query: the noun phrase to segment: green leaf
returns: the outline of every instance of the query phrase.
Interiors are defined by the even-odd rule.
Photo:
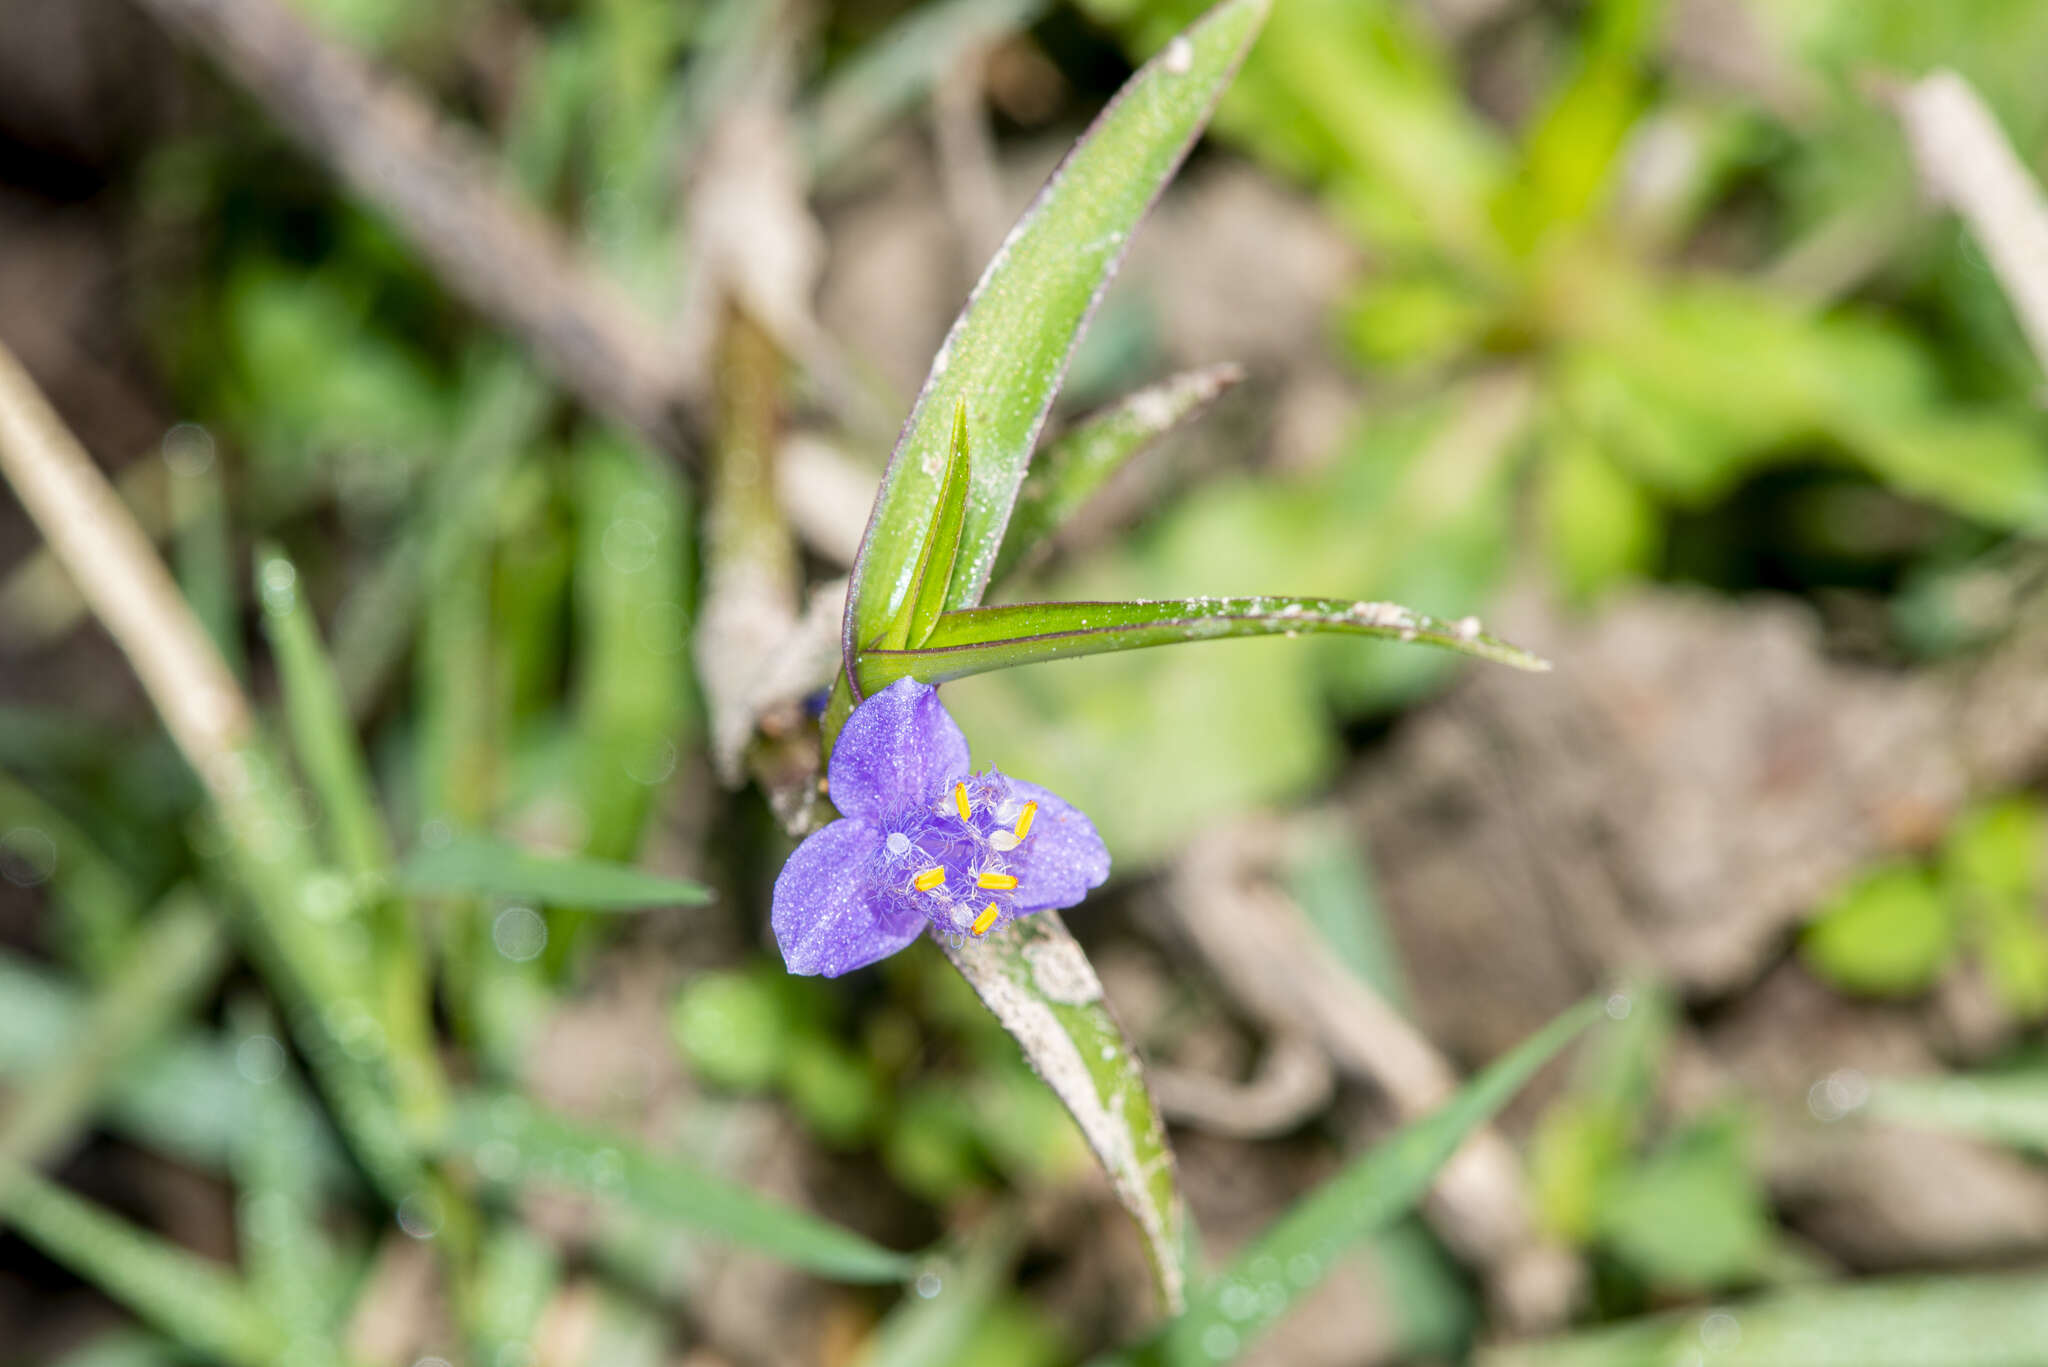
[[[1115,269],[1139,220],[1184,159],[1264,19],[1271,0],[1225,0],[1132,78],[1062,164],[989,265],[937,355],[888,468],[852,576],[843,642],[848,677],[858,679],[856,654],[895,621],[916,587],[911,574],[924,540],[925,511],[937,503],[958,403],[966,401],[977,460],[967,497],[956,567],[943,602],[950,609],[972,606],[985,590],[1035,440],[1088,318]]]
[[[2027,1367],[2041,1360],[2041,1344],[2048,1341],[2048,1283],[2032,1273],[1861,1281],[1852,1284],[1804,1288],[1745,1301],[1728,1308],[1705,1307],[1544,1341],[1508,1345],[1481,1352],[1476,1367],[1656,1367],[1685,1362],[1711,1363],[1714,1367]]]
[[[1955,947],[1953,920],[1930,879],[1918,868],[1896,864],[1873,871],[1836,896],[1807,929],[1801,941],[1802,956],[1816,973],[1843,990],[1881,996],[1910,996],[1930,987],[1952,958]]]
[[[1049,6],[1048,0],[942,0],[913,7],[905,17],[874,37],[834,70],[804,122],[813,167],[825,174],[882,133],[890,120],[912,107],[944,73],[957,68],[1007,34],[1029,28]]]
[[[913,579],[914,591],[879,643],[890,650],[921,646],[928,640],[938,620],[956,568],[967,492],[971,477],[966,403],[962,400],[956,404],[946,472]]]
[[[270,1367],[284,1358],[285,1336],[263,1308],[223,1267],[167,1243],[78,1198],[29,1169],[0,1164],[0,1216],[33,1245],[192,1350],[238,1367]]]
[[[522,1099],[510,1094],[494,1098],[473,1096],[460,1104],[447,1148],[466,1156],[491,1178],[549,1186],[569,1186],[636,1211],[708,1233],[821,1275],[851,1282],[895,1282],[915,1271],[917,1261],[815,1216],[777,1204],[724,1178],[699,1170],[675,1158],[651,1152],[623,1136],[605,1133],[541,1112]]]
[[[996,582],[1005,578],[1094,495],[1118,469],[1157,438],[1207,407],[1217,396],[1243,379],[1242,367],[1224,363],[1180,374],[1145,388],[1081,422],[1035,457],[1019,493],[991,576]]]
[[[1019,1042],[1027,1060],[1066,1107],[1109,1176],[1118,1199],[1139,1225],[1162,1302],[1171,1314],[1182,1307],[1185,1291],[1185,1213],[1163,1124],[1147,1088],[1135,1050],[1107,1008],[1096,972],[1055,911],[1020,918],[984,938],[944,947],[949,958],[1000,1023]]]
[[[332,845],[341,864],[352,873],[377,873],[389,868],[391,860],[389,843],[376,807],[375,794],[354,735],[340,683],[321,643],[300,589],[297,568],[274,546],[263,546],[257,553],[256,587],[280,679],[295,755],[313,788],[331,828]]]
[[[1277,1321],[1295,1301],[1318,1285],[1341,1257],[1368,1236],[1389,1227],[1423,1198],[1439,1171],[1472,1132],[1487,1121],[1553,1056],[1602,1014],[1600,1004],[1587,1002],[1565,1013],[1480,1074],[1445,1105],[1364,1154],[1293,1207],[1234,1259],[1227,1271],[1192,1296],[1188,1310],[1124,1360],[1159,1365],[1206,1364],[1229,1359]]]
[[[963,1354],[981,1321],[1006,1290],[1023,1239],[1015,1217],[998,1213],[976,1229],[967,1247],[951,1263],[931,1268],[942,1289],[936,1296],[909,1295],[880,1323],[855,1360],[854,1367],[948,1367],[963,1362],[985,1360]]]
[[[2023,794],[1988,801],[1959,817],[1942,851],[1941,875],[1944,891],[1960,911],[1984,970],[2005,1007],[2023,1018],[2037,1019],[2048,1010],[2048,937],[2037,908],[2041,881],[2040,852],[2048,819],[2039,800]]]
[[[1743,1154],[1741,1132],[1731,1117],[1693,1126],[1643,1162],[1611,1178],[1599,1195],[1593,1223],[1599,1239],[1661,1289],[1692,1291],[1723,1287],[1757,1277],[1765,1271],[1773,1246],[1772,1227],[1763,1196]]]
[[[139,1053],[211,991],[229,958],[227,942],[212,906],[181,888],[155,907],[117,971],[100,987],[56,1054],[31,1073],[30,1080],[13,1092],[0,1123],[0,1163],[36,1164],[52,1157],[89,1123],[112,1079]]]
[[[397,877],[401,890],[415,896],[491,896],[532,901],[541,905],[619,911],[681,905],[701,905],[711,900],[710,890],[695,881],[654,874],[617,862],[581,857],[559,857],[534,854],[509,843],[481,836],[457,836],[443,846],[417,848],[404,862]]]
[[[862,652],[862,683],[870,691],[907,676],[935,684],[997,669],[1184,642],[1254,636],[1334,633],[1422,643],[1534,671],[1549,669],[1544,660],[1483,632],[1474,619],[1452,624],[1388,603],[1287,596],[1004,605],[946,613],[923,649]]]
[[[1876,1120],[1967,1135],[2042,1154],[2048,1154],[2048,1075],[2037,1068],[2005,1074],[1881,1080],[1873,1083],[1864,1113]]]

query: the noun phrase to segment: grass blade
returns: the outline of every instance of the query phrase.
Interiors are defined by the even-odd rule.
[[[1036,456],[1022,485],[991,574],[998,583],[1025,561],[1108,481],[1124,464],[1166,432],[1199,413],[1227,389],[1243,380],[1243,370],[1235,364],[1221,364],[1179,374],[1142,389],[1081,422]]]
[[[39,1249],[127,1306],[139,1317],[195,1351],[238,1367],[271,1367],[282,1359],[286,1339],[264,1310],[225,1269],[149,1235],[28,1170],[0,1163],[0,1215]]]
[[[417,849],[403,862],[398,874],[399,887],[409,895],[499,897],[531,901],[541,905],[615,911],[703,904],[711,899],[709,890],[697,882],[650,873],[621,863],[582,857],[537,855],[509,843],[481,836],[461,835],[442,845]]]
[[[1962,1134],[2038,1153],[2048,1153],[2048,1076],[2036,1069],[2005,1074],[1879,1080],[1872,1085],[1864,1111],[1873,1120]]]
[[[947,608],[972,606],[984,591],[1032,448],[1082,331],[1139,221],[1182,162],[1264,19],[1270,0],[1225,0],[1132,78],[1061,165],[993,259],[942,346],[890,462],[853,573],[843,644],[849,677],[855,676],[857,651],[895,621],[914,588],[910,575],[924,540],[925,512],[937,502],[957,404],[967,403],[973,448],[979,453],[966,505],[957,567],[946,595]]]
[[[33,1074],[34,1081],[11,1097],[0,1126],[0,1163],[34,1164],[45,1159],[84,1123],[116,1072],[210,989],[228,961],[227,941],[211,908],[188,894],[173,894],[151,919],[148,930],[137,937],[123,965],[96,995],[57,1056]]]
[[[1720,1367],[2030,1367],[2042,1361],[2042,1343],[2048,1343],[2048,1282],[2032,1274],[1879,1280],[1844,1286],[1802,1288],[1724,1308],[1708,1308],[1661,1316],[1546,1341],[1504,1346],[1479,1354],[1477,1367],[1656,1367],[1694,1361]]]
[[[923,649],[896,651],[870,650],[862,653],[862,681],[871,690],[907,676],[935,684],[979,673],[1054,660],[1195,641],[1257,636],[1334,633],[1425,644],[1536,672],[1550,668],[1544,660],[1484,632],[1473,619],[1451,624],[1392,604],[1321,598],[1246,597],[1030,604],[975,608],[946,614]]]
[[[1440,1170],[1472,1132],[1492,1117],[1538,1070],[1603,1013],[1599,1003],[1584,1003],[1558,1018],[1484,1071],[1444,1106],[1361,1156],[1291,1209],[1235,1259],[1229,1269],[1192,1298],[1188,1311],[1124,1361],[1175,1366],[1226,1361],[1281,1317],[1296,1299],[1319,1284],[1339,1258],[1368,1236],[1389,1227],[1423,1198]]]
[[[818,1217],[777,1204],[726,1179],[648,1151],[632,1141],[541,1112],[515,1095],[472,1098],[460,1106],[448,1149],[470,1159],[492,1178],[543,1185],[568,1186],[761,1252],[823,1276],[851,1282],[897,1282],[915,1270],[916,1261]]]
[[[341,687],[305,604],[296,567],[275,545],[258,550],[256,580],[267,633],[280,677],[288,727],[296,756],[330,824],[335,857],[350,873],[377,873],[388,869],[392,858],[388,838],[378,815],[375,794],[353,731]]]

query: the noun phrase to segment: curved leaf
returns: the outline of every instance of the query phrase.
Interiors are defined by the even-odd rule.
[[[941,941],[948,956],[998,1021],[1019,1042],[1029,1063],[1072,1114],[1144,1238],[1161,1300],[1169,1313],[1177,1313],[1185,1302],[1185,1211],[1176,1182],[1173,1155],[1134,1049],[1108,1008],[1095,970],[1056,912],[1046,911],[1017,919],[981,940]]]
[[[944,615],[924,648],[913,650],[866,650],[861,653],[861,683],[870,691],[906,676],[935,684],[983,672],[1026,664],[1193,641],[1255,636],[1336,633],[1426,644],[1533,671],[1548,670],[1547,661],[1484,632],[1473,618],[1451,624],[1389,603],[1320,598],[1235,597],[1101,602],[1047,603],[981,607]]]
[[[1539,1069],[1602,1014],[1601,1003],[1586,1002],[1566,1012],[1483,1071],[1442,1107],[1366,1152],[1295,1205],[1234,1259],[1228,1269],[1193,1296],[1187,1311],[1132,1354],[1109,1361],[1167,1367],[1225,1361],[1278,1320],[1295,1301],[1321,1283],[1336,1262],[1364,1238],[1409,1213],[1467,1137],[1506,1104]]]
[[[856,652],[883,634],[915,591],[914,576],[944,476],[955,411],[965,401],[976,461],[966,503],[957,566],[945,598],[947,608],[971,607],[983,593],[1035,441],[1083,329],[1139,221],[1184,159],[1264,19],[1271,0],[1226,0],[1134,75],[1063,162],[989,264],[938,353],[889,464],[854,569],[842,642],[849,677],[855,680]]]
[[[1201,411],[1245,376],[1242,368],[1232,362],[1179,373],[1137,391],[1075,425],[1037,456],[1019,492],[991,577],[1002,580],[1099,491],[1115,472],[1159,437]]]

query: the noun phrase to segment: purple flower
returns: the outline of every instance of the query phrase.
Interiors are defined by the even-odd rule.
[[[1088,818],[1049,791],[995,771],[970,772],[968,743],[930,686],[905,678],[870,696],[849,716],[829,761],[829,795],[844,817],[811,834],[789,858],[776,882],[771,920],[789,971],[837,977],[906,947],[928,925],[939,935],[981,937],[1017,916],[1074,905],[1108,876],[1109,854]]]

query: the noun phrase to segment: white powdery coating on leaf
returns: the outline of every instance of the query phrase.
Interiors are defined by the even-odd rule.
[[[1034,985],[1048,999],[1064,1005],[1082,1005],[1099,1000],[1102,996],[1101,983],[1079,945],[1070,939],[1043,940],[1027,946],[1022,953],[1031,967]]]
[[[1347,615],[1366,626],[1402,630],[1412,630],[1414,623],[1413,615],[1405,608],[1392,602],[1363,602],[1352,605]]]
[[[1073,1115],[1086,1140],[1107,1171],[1123,1205],[1138,1222],[1151,1248],[1169,1314],[1178,1313],[1185,1305],[1184,1271],[1180,1259],[1179,1229],[1168,1229],[1168,1212],[1156,1205],[1147,1184],[1161,1163],[1171,1161],[1162,1154],[1152,1162],[1141,1164],[1124,1113],[1124,1093],[1135,1084],[1135,1059],[1126,1059],[1113,1100],[1105,1105],[1082,1053],[1051,1008],[1042,978],[1044,962],[1057,961],[1061,949],[1070,952],[1094,990],[1079,1005],[1100,997],[1100,984],[1083,953],[1051,911],[1037,915],[1054,918],[1049,926],[1012,925],[1005,933],[1042,935],[1024,948],[1034,982],[1029,985],[1005,970],[1000,942],[993,940],[945,948],[949,957],[988,1008],[1019,1043],[1029,1063]]]
[[[1192,67],[1194,56],[1193,44],[1184,34],[1174,38],[1168,45],[1164,52],[1163,65],[1168,72],[1175,74],[1186,74]]]

